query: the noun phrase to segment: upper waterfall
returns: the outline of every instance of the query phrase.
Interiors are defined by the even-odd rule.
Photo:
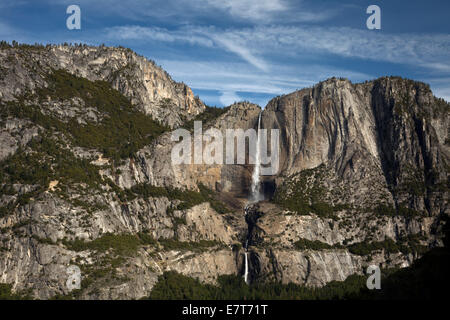
[[[262,110],[259,114],[258,121],[257,142],[255,160],[255,164],[252,176],[251,193],[250,198],[250,202],[256,202],[260,201],[264,199],[264,196],[261,192],[260,183],[260,177],[261,155],[261,143],[260,138],[261,120]]]

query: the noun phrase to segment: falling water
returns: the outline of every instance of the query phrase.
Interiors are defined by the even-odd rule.
[[[244,250],[245,264],[244,279],[245,283],[249,284],[248,283],[248,238],[245,243]]]
[[[260,190],[260,166],[261,162],[260,153],[260,139],[259,135],[261,126],[261,120],[262,110],[259,114],[258,121],[257,142],[256,151],[255,164],[252,176],[251,192],[250,199],[250,203],[254,203],[263,200],[263,195]],[[245,251],[244,253],[245,259],[245,263],[244,280],[248,285],[248,239],[247,239],[244,247]],[[244,210],[246,216],[248,213],[249,205],[247,205]]]
[[[245,283],[249,284],[248,283],[248,253],[249,252],[245,251],[245,266],[244,279]]]
[[[257,144],[256,151],[255,164],[252,176],[251,195],[251,199],[250,197],[251,202],[257,202],[261,200],[263,200],[263,196],[260,191],[260,166],[261,162],[260,155],[260,138],[259,134],[261,122],[261,120],[262,110],[259,114],[258,121]]]

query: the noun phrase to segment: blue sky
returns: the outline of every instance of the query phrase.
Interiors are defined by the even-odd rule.
[[[131,0],[126,1],[104,0],[0,0],[0,39],[9,41],[49,43],[76,42],[125,46],[155,61],[171,74],[175,80],[187,83],[206,104],[221,106],[242,100],[248,100],[264,106],[272,97],[306,87],[333,76],[350,78],[354,83],[387,75],[397,75],[429,83],[435,94],[450,102],[450,0],[406,1],[323,0]],[[72,4],[80,5],[82,23],[81,30],[67,30],[66,25],[66,7]],[[366,8],[374,3],[381,8],[381,30],[368,30],[366,26]]]

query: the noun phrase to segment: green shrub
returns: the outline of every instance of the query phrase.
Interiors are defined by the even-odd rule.
[[[67,241],[63,241],[64,245],[70,250],[76,251],[93,250],[99,252],[104,252],[110,249],[115,253],[122,256],[126,256],[133,255],[137,250],[141,242],[138,236],[129,234],[117,234],[117,235],[108,233],[94,240],[90,241],[81,240]]]
[[[307,215],[311,213],[314,213],[321,217],[333,217],[337,211],[350,208],[350,206],[343,204],[332,205],[323,201],[323,197],[327,193],[322,183],[322,178],[325,171],[325,165],[321,165],[315,168],[303,170],[299,173],[286,179],[276,190],[274,195],[273,202],[286,209],[301,215]]]
[[[165,250],[180,250],[197,251],[201,251],[205,249],[221,245],[221,243],[216,241],[206,240],[202,240],[195,242],[190,242],[180,241],[173,239],[159,239],[158,242],[163,246]]]
[[[13,293],[11,284],[0,283],[0,300],[30,300],[32,299],[31,292],[27,291],[22,291],[14,293]]]
[[[408,208],[404,206],[399,205],[396,210],[394,207],[384,204],[380,204],[373,209],[373,210],[375,214],[382,216],[398,216],[411,217],[420,216],[423,215],[419,212],[413,209]]]
[[[229,212],[229,209],[220,201],[215,199],[215,193],[203,185],[199,183],[199,192],[188,190],[181,190],[176,188],[166,187],[159,187],[148,184],[138,184],[129,189],[130,193],[129,200],[135,198],[136,196],[140,196],[144,198],[153,197],[166,197],[170,200],[180,200],[181,202],[176,209],[181,210],[185,210],[205,202],[209,202],[214,210],[221,214]]]
[[[154,246],[158,243],[157,242],[151,235],[146,232],[141,232],[137,234],[140,240],[140,243],[144,245],[150,245]]]
[[[294,243],[294,247],[299,250],[307,250],[305,249],[319,250],[330,249],[334,247],[326,243],[316,240],[313,241],[305,239],[302,238]]]
[[[188,130],[193,130],[194,128],[194,121],[201,121],[203,126],[204,126],[209,122],[215,119],[216,119],[229,110],[229,107],[221,108],[215,107],[205,106],[205,110],[194,118],[194,119],[185,122],[182,127]]]
[[[55,179],[59,180],[61,184],[66,183],[84,183],[92,187],[96,187],[102,183],[102,179],[98,172],[98,167],[91,164],[89,160],[76,158],[72,152],[62,147],[62,143],[45,135],[32,139],[28,144],[29,150],[20,149],[0,163],[3,173],[4,171],[3,181],[11,184],[19,182],[24,184],[37,185],[47,188],[50,180]]]
[[[388,253],[395,253],[400,252],[400,248],[398,244],[392,239],[388,238],[388,239],[378,242],[368,242],[366,241],[350,245],[348,248],[350,252],[357,255],[364,256],[371,254],[374,250],[380,250],[384,249]]]

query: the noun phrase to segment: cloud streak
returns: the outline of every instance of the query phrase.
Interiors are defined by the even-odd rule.
[[[107,31],[108,37],[120,39],[132,39],[164,41],[169,42],[179,41],[201,46],[222,48],[237,55],[255,67],[266,72],[270,71],[264,57],[272,55],[285,56],[294,56],[324,54],[349,58],[405,64],[409,64],[426,68],[448,71],[450,64],[450,34],[396,34],[376,33],[368,31],[348,28],[335,28],[295,26],[257,26],[252,28],[236,29],[220,29],[213,27],[184,27],[171,31],[161,28],[146,28],[134,26],[127,27],[115,27]]]
[[[234,102],[238,102],[242,100],[241,99],[235,92],[231,91],[222,91],[222,93],[220,97],[220,102],[225,106],[227,106],[233,104]]]
[[[257,95],[263,95],[267,98],[252,98],[251,101],[256,102],[263,106],[267,103],[269,99],[275,96],[289,93],[298,89],[311,86],[320,81],[336,75],[338,75],[362,81],[373,77],[367,74],[338,69],[329,66],[307,65],[300,65],[295,67],[283,65],[270,65],[270,69],[277,70],[276,74],[268,74],[262,71],[256,71],[250,66],[243,62],[235,63],[202,61],[182,60],[163,60],[158,60],[162,67],[170,73],[175,80],[179,81],[183,80],[196,91],[220,91],[224,98],[217,99],[213,99],[209,96],[200,95],[208,103],[214,104],[219,102],[225,105],[230,101],[238,97],[237,101],[244,99],[248,99],[248,93],[253,93]],[[226,98],[233,95],[237,96],[233,98]]]
[[[224,20],[244,21],[248,23],[265,24],[285,22],[289,21],[314,23],[326,20],[336,14],[337,9],[328,9],[314,10],[310,8],[315,5],[315,1],[309,1],[307,6],[305,0],[175,0],[153,1],[131,0],[120,2],[113,0],[77,0],[77,4],[83,7],[95,10],[100,14],[111,15],[111,14],[136,21],[145,21],[151,18],[160,20],[164,19],[172,22],[184,24],[189,23],[195,23],[201,20],[206,20],[213,18]],[[53,4],[62,4],[67,5],[72,4],[73,0],[46,0]]]
[[[287,10],[289,5],[284,1],[280,0],[260,0],[256,1],[252,0],[205,0],[203,1],[197,1],[229,13],[232,16],[245,19],[249,19],[255,21],[268,20],[272,20],[273,14],[278,14]]]

